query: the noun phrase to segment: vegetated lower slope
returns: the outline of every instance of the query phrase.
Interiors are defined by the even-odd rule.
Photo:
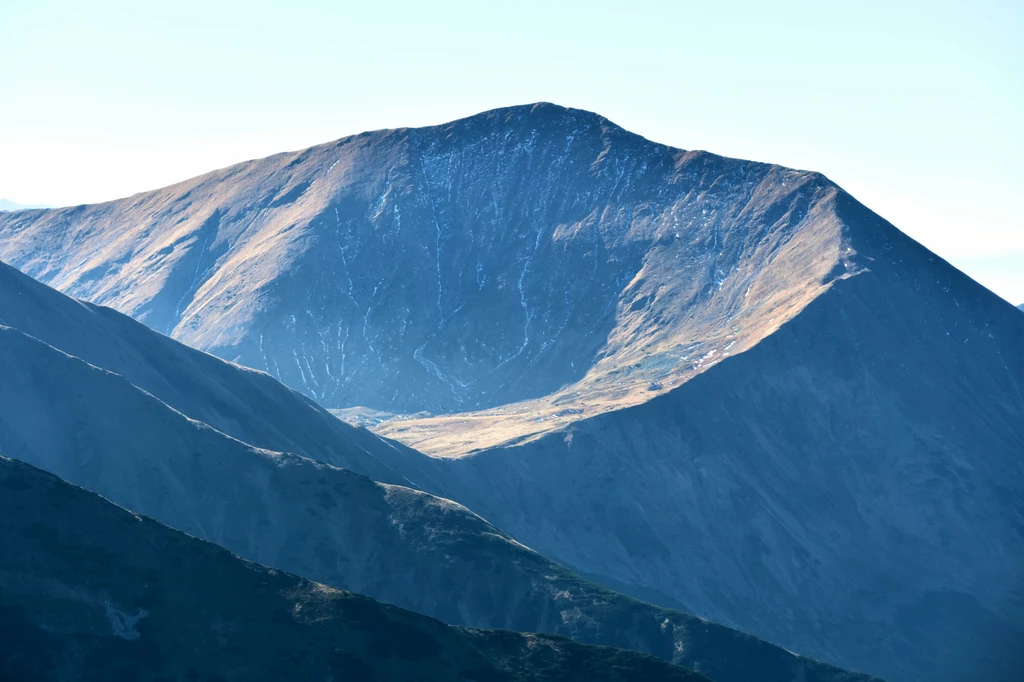
[[[392,412],[446,413],[491,408],[499,412],[480,416],[493,428],[472,437],[494,444],[617,407],[642,402],[758,341],[814,298],[838,257],[839,229],[827,207],[834,187],[818,174],[670,148],[648,141],[592,113],[540,103],[496,110],[440,126],[366,133],[293,153],[238,164],[176,185],[105,204],[0,215],[0,258],[66,293],[114,307],[192,346],[270,373],[333,409],[361,405]],[[422,446],[436,452],[459,444],[424,436]]]
[[[415,490],[378,483],[360,475],[305,458],[252,447],[176,410],[121,376],[67,354],[12,327],[0,328],[0,450],[94,491],[127,508],[223,546],[244,557],[338,587],[346,588],[457,624],[561,633],[579,640],[639,650],[697,669],[718,682],[756,680],[785,682],[797,676],[810,681],[868,680],[790,653],[749,636],[676,611],[655,607],[606,590],[529,550],[460,505]],[[71,338],[59,328],[62,314],[81,325],[98,316],[92,328],[75,327],[94,340],[88,347],[121,346],[120,359],[145,355],[153,367],[177,366],[183,372],[195,362],[219,363],[206,374],[254,374],[174,343],[182,358],[170,364],[160,344],[151,345],[150,331],[104,342],[111,319],[119,325],[142,326],[113,312],[81,305],[11,270],[6,281],[20,285],[20,294],[3,298],[0,319],[33,319],[54,338]],[[206,384],[195,378],[191,405],[207,403]],[[286,390],[292,401],[307,406],[305,399]],[[13,308],[36,307],[36,315]],[[302,413],[285,405],[284,415]]]
[[[606,576],[622,589],[639,586],[652,598],[752,632],[796,651],[896,680],[1018,680],[1024,672],[1020,644],[1024,639],[1024,315],[936,257],[850,198],[840,194],[836,205],[851,266],[802,312],[750,350],[726,360],[678,388],[642,405],[584,420],[530,443],[439,463],[448,493],[535,549],[589,575]]]
[[[552,680],[671,680],[700,682],[705,677],[635,652],[583,645],[553,636],[462,629],[366,598],[242,560],[223,549],[124,510],[98,496],[16,460],[0,458],[0,679],[21,681],[155,680],[469,680],[502,682]]]

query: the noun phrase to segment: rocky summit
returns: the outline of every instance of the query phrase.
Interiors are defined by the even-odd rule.
[[[233,166],[165,189],[95,206],[14,213],[0,217],[0,258],[66,293],[116,308],[185,343],[271,374],[330,408],[361,406],[397,413],[452,413],[540,400],[527,410],[555,420],[641,401],[752,345],[806,304],[829,280],[845,275],[839,227],[829,207],[837,190],[820,175],[675,149],[648,141],[588,112],[540,104],[493,111],[443,126],[370,132],[306,150]]]

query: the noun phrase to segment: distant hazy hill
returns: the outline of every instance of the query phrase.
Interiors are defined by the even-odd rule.
[[[114,311],[75,301],[0,263],[0,441],[0,450],[86,487],[123,506],[220,545],[244,557],[335,586],[347,588],[457,624],[560,633],[585,641],[638,650],[697,669],[717,682],[745,682],[754,674],[763,682],[867,680],[684,613],[652,606],[599,587],[523,546],[459,504],[411,489],[378,483],[360,475],[299,456],[257,448],[211,427],[204,417],[264,447],[270,442],[297,443],[309,453],[387,474],[415,460],[430,465],[426,457],[346,425],[266,375],[239,367],[179,344]]]
[[[0,199],[0,211],[15,211],[29,209],[40,209],[49,208],[48,206],[42,205],[26,205],[20,204],[4,199]]]
[[[17,461],[0,457],[0,658],[0,680],[34,681],[183,680],[432,680],[512,682],[518,680],[672,680],[698,682],[707,678],[648,656],[610,648],[587,646],[557,637],[455,628],[413,613],[242,560],[227,551],[121,509],[98,496]]]

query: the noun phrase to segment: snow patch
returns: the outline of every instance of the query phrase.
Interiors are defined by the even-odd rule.
[[[150,614],[144,609],[139,609],[136,615],[131,615],[126,612],[119,609],[108,601],[105,601],[106,616],[111,626],[114,636],[130,641],[138,640],[140,635],[136,628],[138,622]]]

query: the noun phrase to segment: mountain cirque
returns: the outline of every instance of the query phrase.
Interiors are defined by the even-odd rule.
[[[532,401],[516,408],[520,430],[535,431],[538,417],[553,424],[645,400],[757,342],[811,300],[833,278],[843,276],[839,229],[828,208],[836,190],[820,175],[674,149],[648,141],[590,113],[545,104],[499,110],[435,128],[377,131],[301,151],[232,166],[167,188],[100,205],[0,215],[0,259],[67,293],[120,310],[190,345],[268,372],[332,409],[362,405],[392,412],[461,412]]]
[[[374,132],[225,169],[167,188],[100,205],[0,215],[0,257],[64,291],[115,307],[191,345],[271,373],[345,417],[446,459],[429,459],[396,445],[368,458],[334,446],[322,459],[456,500],[539,552],[613,586],[753,632],[796,651],[899,681],[972,679],[1013,680],[1023,665],[1011,655],[1024,630],[1024,317],[873,214],[819,174],[673,149],[644,140],[595,115],[545,104],[492,111],[440,127]],[[271,415],[278,440],[302,441]]]
[[[531,442],[437,463],[449,494],[533,548],[579,570],[660,593],[700,615],[753,632],[796,651],[893,680],[1015,680],[1024,668],[1019,646],[1024,632],[1024,315],[898,234],[882,230],[877,243],[861,243],[863,253],[879,254],[869,271],[839,282],[769,338],[670,392],[641,405],[591,418]],[[770,613],[773,624],[757,622]]]

